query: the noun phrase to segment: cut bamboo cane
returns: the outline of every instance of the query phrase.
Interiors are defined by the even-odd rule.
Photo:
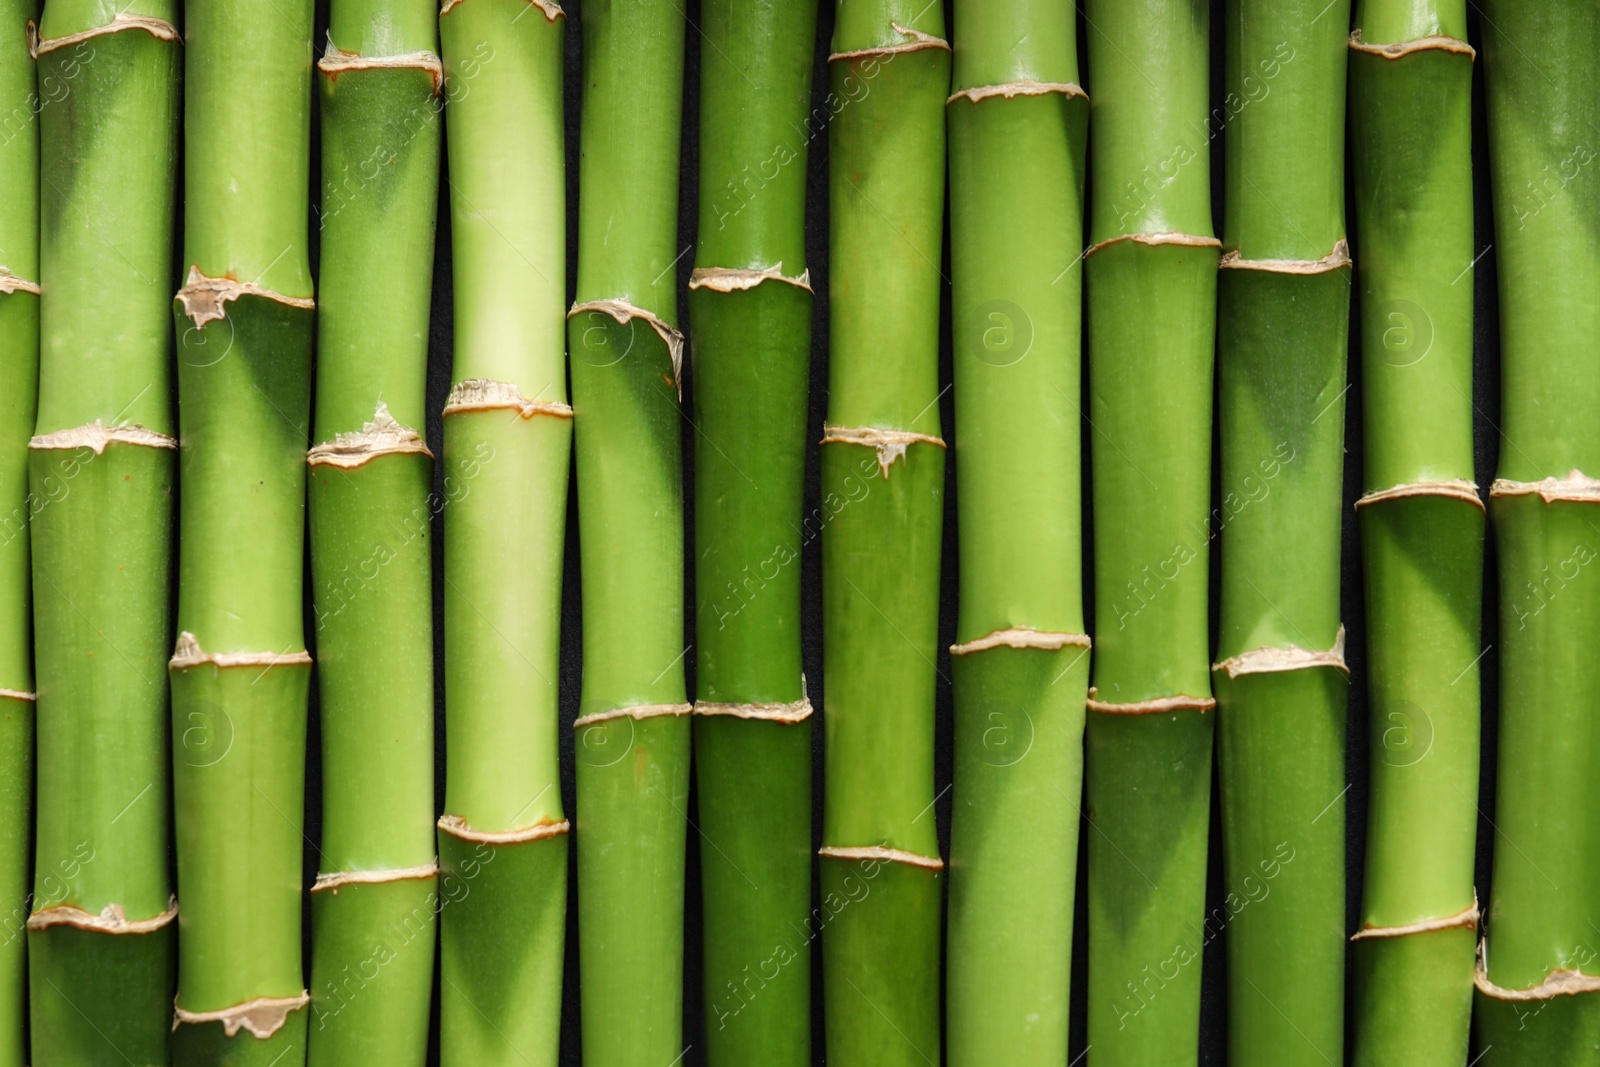
[[[421,1066],[427,1058],[438,905],[433,796],[433,653],[430,538],[432,458],[422,437],[444,79],[437,49],[437,20],[431,0],[338,0],[332,5],[328,47],[321,59],[322,185],[315,442],[308,455],[311,552],[323,754],[323,830],[313,905],[311,1064],[331,1067],[363,1062]]]
[[[812,859],[812,714],[800,668],[800,551],[820,530],[801,518],[813,297],[804,253],[807,150],[822,127],[808,112],[817,0],[748,5],[731,0],[706,0],[702,8],[699,241],[690,285],[696,449],[695,474],[697,696],[694,729],[703,894],[706,1055],[711,1067],[804,1067],[811,1063],[811,954],[825,917],[810,912]]]
[[[1483,1064],[1591,1064],[1600,1053],[1600,824],[1592,816],[1600,791],[1594,765],[1600,750],[1600,670],[1591,636],[1600,628],[1600,589],[1589,570],[1600,552],[1600,422],[1600,379],[1591,354],[1600,323],[1599,201],[1594,194],[1600,99],[1600,7],[1593,3],[1529,4],[1494,2],[1483,5],[1482,24],[1501,321],[1502,399],[1500,463],[1490,497],[1500,572],[1500,720],[1495,844],[1489,909],[1476,979],[1478,1040]]]
[[[171,1027],[175,912],[168,870],[170,782],[168,683],[162,660],[172,638],[169,608],[176,450],[171,399],[173,247],[181,53],[174,0],[149,0],[134,15],[80,0],[50,0],[35,45],[41,83],[69,88],[40,113],[43,200],[40,399],[30,462],[33,495],[54,502],[39,510],[32,527],[38,716],[38,819],[29,948],[32,1062],[39,1066],[167,1062]]]
[[[829,64],[832,92],[848,101],[830,123],[830,392],[821,459],[822,499],[848,500],[823,529],[825,796],[821,880],[823,900],[849,901],[834,913],[822,941],[828,1060],[843,1067],[923,1064],[940,1060],[939,989],[943,862],[939,855],[933,787],[934,704],[945,449],[940,434],[938,344],[946,138],[944,116],[951,64],[942,2],[840,1]]]
[[[1344,227],[1344,117],[1349,0],[1230,0],[1227,11],[1226,229],[1219,281],[1218,364],[1221,434],[1221,625],[1215,670],[1226,904],[1230,1062],[1238,1067],[1342,1060],[1344,983],[1344,754],[1347,686],[1339,611],[1340,526],[1350,269]]]
[[[304,1063],[307,1019],[301,941],[304,764],[310,658],[304,650],[302,580],[313,313],[307,246],[312,4],[307,0],[216,0],[185,11],[185,280],[176,301],[180,411],[180,548],[177,646],[171,661],[174,794],[180,911],[175,1064],[286,1065]]]
[[[1091,1],[1089,55],[1094,101],[1091,113],[1094,207],[1086,266],[1089,301],[1096,591],[1096,648],[1086,745],[1088,818],[1089,1012],[1088,1060],[1091,1065],[1195,1064],[1198,1053],[1214,710],[1209,673],[1208,561],[1214,335],[1219,244],[1212,230],[1207,126],[1209,7],[1176,0]]]
[[[29,518],[43,503],[28,492],[28,444],[35,423],[39,332],[39,149],[37,116],[40,104],[29,41],[36,0],[0,0],[0,187],[7,191],[8,207],[0,213],[0,382],[0,547],[0,1067],[23,1067],[27,1064],[26,947],[25,925],[30,903],[35,694],[31,640]]]
[[[1478,782],[1479,675],[1484,513],[1473,480],[1472,421],[1473,218],[1471,184],[1471,86],[1473,51],[1466,43],[1466,3],[1454,0],[1419,5],[1403,0],[1361,0],[1349,46],[1359,281],[1362,302],[1366,493],[1357,504],[1363,537],[1369,643],[1371,779],[1362,924],[1355,938],[1354,1062],[1375,1067],[1398,1063],[1455,1067],[1467,1061],[1476,906],[1473,891]]]
[[[684,541],[678,381],[683,339],[675,327],[679,144],[681,128],[685,15],[680,6],[647,0],[591,0],[583,10],[584,79],[577,291],[569,319],[583,598],[584,671],[576,739],[579,956],[582,979],[583,1060],[590,1067],[672,1063],[685,1053],[682,1034],[684,885],[691,732],[683,662]]]
[[[1072,6],[1026,0],[956,5],[954,93],[948,98],[959,503],[961,613],[952,664],[957,716],[949,923],[948,1054],[951,1065],[1066,1063],[1088,642],[1082,612],[1079,415],[1081,272],[1074,261],[1082,243],[1086,98],[1077,83],[1075,16]]]
[[[446,799],[438,842],[446,906],[441,917],[441,1062],[447,1067],[555,1064],[557,1053],[566,913],[568,824],[563,814],[558,759],[559,611],[572,422],[564,367],[565,239],[562,73],[563,12],[552,0],[447,0],[440,18],[447,92],[455,310],[454,386],[444,412],[445,509]]]

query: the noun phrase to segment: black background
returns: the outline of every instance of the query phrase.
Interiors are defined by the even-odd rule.
[[[1368,739],[1361,556],[1352,506],[1361,492],[1362,428],[1359,298],[1351,310],[1350,388],[1347,398],[1341,602],[1350,672],[1347,754],[1347,933],[1358,926],[1365,830]],[[1499,444],[1498,318],[1495,303],[1496,268],[1485,149],[1482,62],[1474,72],[1474,191],[1478,261],[1475,276],[1475,477],[1482,488],[1491,481]],[[823,127],[809,143],[807,257],[815,291],[805,511],[819,504],[818,453],[828,382],[828,137]],[[942,853],[949,855],[953,711],[947,647],[956,638],[956,481],[953,461],[947,473],[936,719],[936,803]],[[560,683],[563,803],[570,818],[576,810],[571,723],[577,714],[582,657],[575,478],[571,484],[562,607],[563,633]],[[453,318],[448,181],[441,181],[429,356],[427,440],[436,455],[442,454],[441,413],[450,386]],[[698,0],[660,0],[683,5],[687,18],[679,241],[678,273],[681,316],[696,235],[699,71],[702,45]],[[1483,685],[1483,744],[1477,884],[1486,901],[1491,847],[1498,710],[1498,668],[1495,629],[1498,605],[1492,530],[1486,562]],[[802,551],[804,667],[814,705],[814,837],[820,846],[825,678],[822,671],[820,542],[815,538]],[[576,278],[582,4],[566,0],[567,286],[570,303]],[[704,1025],[700,959],[699,842],[691,830],[686,895],[683,1067],[704,1063]],[[1200,1063],[1221,1065],[1226,1061],[1225,934],[1205,948]],[[561,1064],[581,1064],[575,879],[570,881]],[[441,528],[438,514],[433,520],[436,717],[436,810],[443,810],[444,765]],[[1076,1064],[1086,1041],[1086,963],[1083,853],[1080,849],[1074,957],[1071,1061]],[[313,685],[308,770],[305,866],[308,886],[320,865],[316,847],[321,825],[319,713]],[[831,0],[820,0],[812,91],[813,114],[826,114],[827,56],[834,15]],[[1210,147],[1216,232],[1222,234],[1225,125]],[[1212,107],[1222,106],[1223,14],[1219,3],[1212,14]],[[1214,784],[1208,907],[1221,906],[1220,834]],[[824,1062],[820,956],[813,956],[813,1062]],[[682,434],[685,500],[692,501],[695,431],[686,419]],[[940,383],[951,381],[951,327],[948,293],[942,312]],[[1089,429],[1083,427],[1084,532],[1087,540],[1092,528]],[[1093,97],[1094,83],[1084,52],[1094,28],[1079,14],[1080,80]],[[693,641],[693,551],[685,559],[686,646]],[[944,437],[953,441],[957,429],[949,390],[940,401]],[[1086,618],[1093,620],[1092,545],[1085,545]],[[692,418],[693,352],[685,361],[684,410]],[[316,47],[326,40],[328,0],[317,0]],[[1211,555],[1213,641],[1217,626],[1218,553]],[[318,129],[313,126],[312,197],[319,186]],[[691,696],[695,691],[695,656],[685,655]],[[942,271],[950,275],[947,219]],[[693,543],[693,508],[686,506],[689,544]],[[436,997],[432,1060],[438,1061]],[[315,634],[307,587],[307,634]],[[317,233],[312,215],[312,255],[315,264]],[[443,494],[440,470],[435,470],[435,490]],[[1472,44],[1481,48],[1474,17]],[[1361,248],[1351,245],[1358,272]]]

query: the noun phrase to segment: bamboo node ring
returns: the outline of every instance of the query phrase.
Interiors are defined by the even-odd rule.
[[[175,42],[180,40],[180,35],[172,23],[156,17],[118,12],[110,23],[60,37],[50,38],[39,38],[37,28],[31,21],[28,26],[30,56],[37,60],[41,55],[97,37],[132,30],[141,30],[162,41]]]
[[[1213,671],[1225,671],[1231,679],[1250,674],[1283,672],[1323,667],[1332,667],[1348,674],[1344,656],[1345,640],[1345,627],[1340,624],[1334,646],[1326,650],[1305,649],[1293,644],[1283,647],[1264,647],[1248,650],[1213,665]]]
[[[298,309],[315,310],[314,299],[287,296],[265,288],[253,282],[240,282],[230,278],[214,278],[202,274],[196,265],[191,265],[185,284],[176,295],[176,300],[182,305],[184,315],[191,319],[197,329],[209,322],[226,318],[226,305],[244,296],[255,296]]]
[[[88,447],[101,456],[109,445],[115,443],[169,450],[178,448],[176,439],[168,435],[134,424],[107,427],[100,419],[82,426],[59,430],[32,437],[29,442],[30,450],[73,450]]]
[[[850,847],[834,846],[824,846],[818,850],[818,856],[838,859],[869,862],[894,862],[936,871],[943,870],[945,865],[942,859],[936,856],[930,857],[907,851],[883,846]]]
[[[310,892],[315,893],[331,890],[336,897],[341,886],[357,884],[382,884],[399,881],[432,879],[438,875],[438,864],[436,859],[428,864],[409,868],[319,873]]]
[[[572,725],[575,730],[600,723],[622,718],[628,718],[636,721],[663,716],[686,716],[692,713],[692,705],[685,703],[676,704],[644,704],[608,710],[578,717]]]
[[[845,427],[825,425],[821,444],[839,443],[871,447],[876,449],[878,463],[884,477],[888,477],[891,466],[898,460],[906,456],[909,446],[923,442],[945,449],[945,442],[939,437],[918,432],[872,427]]]
[[[672,368],[673,380],[680,402],[682,398],[681,378],[684,338],[682,333],[653,312],[640,308],[623,298],[608,298],[575,303],[567,314],[568,320],[584,312],[594,312],[607,314],[620,324],[625,325],[633,319],[640,319],[647,323],[667,346]]]
[[[225,1036],[233,1038],[242,1028],[258,1039],[266,1039],[276,1033],[286,1022],[289,1015],[306,1007],[310,1002],[309,992],[303,991],[298,996],[277,998],[271,997],[257,998],[216,1011],[197,1012],[189,1011],[176,1004],[172,1028],[175,1032],[181,1024],[200,1024],[219,1022],[223,1024]]]
[[[803,270],[798,277],[783,275],[781,265],[757,269],[713,267],[695,268],[691,273],[688,287],[691,291],[701,288],[726,293],[751,289],[768,280],[782,282],[802,289],[809,293],[813,292],[810,282],[808,269]]]
[[[330,466],[342,469],[355,469],[380,456],[398,454],[419,454],[433,457],[425,441],[417,431],[402,425],[393,417],[386,403],[379,400],[372,420],[365,423],[360,431],[337,433],[333,440],[315,445],[307,453],[308,466]]]

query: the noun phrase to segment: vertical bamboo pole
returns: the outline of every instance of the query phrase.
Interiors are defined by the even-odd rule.
[[[678,388],[683,336],[675,329],[679,146],[681,127],[685,14],[679,6],[646,0],[590,0],[583,12],[584,79],[577,300],[569,315],[583,594],[583,689],[576,729],[578,812],[579,957],[583,984],[583,1058],[588,1067],[670,1063],[685,1053],[682,1036],[684,883],[691,731],[683,664],[683,509]]]
[[[563,11],[551,0],[447,0],[441,14],[441,37],[450,97],[448,128],[455,305],[455,383],[443,414],[447,504],[444,515],[447,789],[439,836],[441,875],[448,900],[441,926],[441,1062],[447,1067],[556,1063],[565,929],[569,824],[563,815],[558,762],[559,605],[573,411],[566,402],[564,149],[562,118]]]
[[[32,531],[38,704],[38,810],[33,911],[29,919],[32,1063],[74,1065],[167,1062],[171,1018],[175,908],[168,871],[170,782],[168,683],[161,663],[172,638],[169,609],[176,448],[171,404],[173,247],[181,53],[173,0],[150,0],[133,11],[114,12],[83,0],[50,0],[35,45],[42,84],[67,87],[40,115],[43,195],[40,402],[30,462],[34,496],[58,498],[37,513]]]
[[[1342,1060],[1344,977],[1344,752],[1347,679],[1339,614],[1339,553],[1350,265],[1344,230],[1344,114],[1350,4],[1342,0],[1228,0],[1225,85],[1238,108],[1226,127],[1226,211],[1218,317],[1222,517],[1221,623],[1215,676],[1227,917],[1230,1063],[1241,1066]]]
[[[308,454],[311,553],[323,748],[323,829],[313,906],[311,1063],[328,1067],[363,1062],[420,1066],[427,1058],[438,902],[433,819],[433,652],[430,539],[432,458],[421,435],[439,168],[442,69],[437,52],[437,20],[430,0],[338,0],[332,5],[328,47],[319,63],[322,115],[322,228],[314,446]]]
[[[26,950],[25,924],[30,904],[35,691],[31,642],[29,517],[43,503],[30,495],[28,481],[28,440],[32,436],[36,411],[39,323],[39,149],[37,116],[40,104],[29,41],[36,0],[0,1],[0,187],[8,190],[9,206],[0,213],[0,377],[7,385],[0,393],[0,630],[0,1067],[22,1067],[27,1063]]]
[[[1089,53],[1094,102],[1091,111],[1094,206],[1086,268],[1089,304],[1096,546],[1096,648],[1086,747],[1089,836],[1089,1064],[1097,1065],[1197,1063],[1214,710],[1209,673],[1208,557],[1214,337],[1219,243],[1212,234],[1207,114],[1209,79],[1209,6],[1173,0],[1091,1]]]
[[[957,724],[949,925],[948,1034],[950,1064],[1061,1064],[1067,1061],[1068,1017],[1088,645],[1082,612],[1079,415],[1081,273],[1073,262],[1082,246],[1086,99],[1078,83],[1075,13],[1070,5],[1008,0],[1004,3],[956,5],[954,88],[946,107],[949,125],[960,543],[961,613],[953,662]]]
[[[1362,923],[1353,953],[1356,970],[1354,1056],[1358,1064],[1460,1065],[1468,1060],[1472,959],[1477,912],[1472,886],[1477,819],[1479,677],[1484,511],[1473,482],[1471,98],[1473,51],[1466,43],[1465,3],[1360,0],[1350,46],[1357,253],[1362,307],[1366,493],[1357,503],[1364,548],[1371,696],[1371,781]]]
[[[1595,762],[1600,752],[1600,669],[1592,637],[1600,628],[1600,586],[1591,572],[1600,550],[1600,420],[1600,378],[1592,353],[1600,326],[1600,201],[1595,163],[1600,146],[1600,3],[1527,4],[1496,1],[1481,6],[1501,320],[1502,404],[1499,470],[1490,494],[1500,572],[1500,726],[1494,857],[1489,909],[1476,978],[1478,1039],[1483,1064],[1593,1064],[1600,1052],[1600,824],[1592,815],[1600,798]]]
[[[828,1061],[844,1066],[936,1063],[940,1056],[939,993],[943,870],[933,809],[933,726],[945,446],[939,435],[938,338],[946,139],[944,117],[951,61],[940,0],[840,0],[830,60],[831,87],[839,98],[857,97],[830,124],[830,379],[821,473],[823,499],[851,500],[823,530],[826,792],[821,871],[824,900],[852,901],[835,913],[823,939]]]
[[[699,433],[695,459],[697,692],[694,737],[702,861],[707,1062],[716,1067],[760,1063],[783,1067],[811,1064],[811,956],[822,918],[810,913],[812,828],[812,713],[800,665],[800,552],[819,529],[801,516],[813,297],[805,255],[807,149],[821,127],[808,113],[817,0],[706,0],[702,7],[699,239],[690,287],[695,418]]]
[[[307,0],[209,0],[186,8],[184,284],[176,299],[180,412],[180,550],[177,648],[171,660],[179,912],[176,1064],[303,1064],[307,1018],[301,947],[304,752],[310,660],[304,646],[302,580],[313,311],[307,249],[312,4]]]

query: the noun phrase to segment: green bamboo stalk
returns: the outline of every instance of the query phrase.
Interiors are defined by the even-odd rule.
[[[1596,715],[1600,676],[1592,635],[1600,631],[1600,589],[1585,570],[1600,552],[1595,503],[1600,500],[1600,377],[1589,354],[1600,323],[1600,253],[1593,236],[1600,222],[1595,166],[1600,126],[1600,3],[1567,4],[1485,3],[1481,10],[1501,314],[1502,401],[1500,465],[1490,494],[1500,574],[1500,731],[1494,855],[1489,909],[1476,977],[1478,1038],[1483,1064],[1592,1064],[1600,1053],[1600,825],[1590,816],[1600,796],[1594,764],[1600,745]]]
[[[1342,1060],[1344,983],[1344,754],[1347,684],[1339,610],[1339,556],[1350,266],[1344,231],[1344,116],[1350,4],[1343,0],[1229,0],[1226,17],[1226,228],[1219,280],[1218,355],[1222,500],[1211,527],[1222,526],[1221,623],[1214,677],[1218,726],[1228,966],[1230,1063],[1239,1066]]]
[[[1214,333],[1219,252],[1211,221],[1207,104],[1209,80],[1209,5],[1176,0],[1091,1],[1089,55],[1094,93],[1091,118],[1094,206],[1087,263],[1092,395],[1097,645],[1086,742],[1088,812],[1095,832],[1088,838],[1089,990],[1088,1062],[1092,1065],[1195,1064],[1198,1046],[1214,714],[1209,673],[1208,575]]]
[[[876,0],[865,3],[839,2],[829,67],[834,96],[852,100],[830,123],[830,384],[821,462],[822,499],[849,500],[823,530],[826,791],[821,872],[823,901],[842,901],[823,938],[828,1061],[844,1066],[936,1063],[939,1058],[940,935],[943,873],[933,808],[933,713],[945,455],[939,434],[938,337],[946,139],[944,117],[951,61],[941,0]]]
[[[304,1064],[307,1015],[301,951],[302,867],[306,705],[311,659],[304,650],[302,580],[313,313],[307,244],[312,5],[308,0],[212,0],[187,6],[185,30],[185,282],[176,299],[180,412],[180,545],[177,649],[171,660],[174,793],[180,910],[175,1064],[181,1065]]]
[[[679,144],[681,127],[685,14],[680,6],[647,0],[590,0],[583,12],[584,79],[577,292],[569,321],[584,612],[583,687],[576,730],[578,813],[579,956],[582,979],[583,1060],[591,1067],[669,1064],[682,1056],[684,880],[691,735],[683,661],[683,508],[678,390],[683,337],[675,327]]]
[[[811,1064],[811,954],[825,916],[811,912],[812,786],[812,711],[800,668],[800,553],[820,531],[811,517],[801,520],[813,296],[804,254],[807,152],[822,123],[808,113],[817,0],[706,0],[702,7],[699,242],[690,284],[695,419],[699,431],[695,475],[697,696],[694,729],[703,894],[706,1057],[711,1067],[736,1067],[751,1063],[798,1067]]]
[[[438,824],[441,874],[449,904],[441,916],[441,1062],[447,1067],[556,1063],[565,930],[568,839],[559,779],[557,689],[562,558],[573,411],[567,404],[564,360],[565,244],[562,52],[565,18],[554,0],[449,0],[440,19],[450,104],[448,121],[455,304],[455,383],[444,412],[445,509],[446,813]]]
[[[1467,1060],[1476,905],[1473,889],[1478,780],[1479,675],[1484,512],[1473,480],[1471,98],[1473,51],[1466,43],[1466,8],[1462,0],[1418,4],[1405,0],[1360,0],[1350,50],[1357,251],[1361,261],[1366,493],[1357,504],[1363,537],[1369,643],[1371,780],[1362,925],[1355,937],[1354,1060],[1375,1067],[1399,1063],[1458,1067]]]
[[[439,161],[443,71],[437,53],[437,18],[430,0],[338,0],[332,5],[328,48],[318,64],[322,91],[322,226],[315,446],[309,452],[311,553],[323,746],[323,833],[313,894],[312,1011],[309,1063],[332,1067],[356,1062],[423,1065],[427,1056],[438,906],[433,797],[433,699],[430,535],[432,458],[422,437]]]
[[[42,113],[42,341],[39,409],[30,462],[33,493],[55,500],[36,515],[32,531],[38,690],[38,809],[33,910],[29,919],[32,1062],[37,1065],[166,1063],[170,1031],[176,909],[168,873],[170,778],[168,683],[161,662],[172,638],[169,610],[176,442],[170,393],[173,341],[170,324],[181,52],[174,0],[150,0],[116,12],[88,0],[50,0],[35,45],[42,84],[69,88]]]
[[[0,1067],[23,1067],[27,1063],[26,920],[30,907],[31,836],[33,819],[34,685],[30,591],[29,517],[46,502],[29,494],[27,445],[35,424],[39,343],[39,148],[37,116],[41,106],[29,41],[37,0],[0,1],[0,187],[8,190],[8,208],[0,213],[0,377],[7,385],[0,393],[0,596]]]
[[[1088,653],[1082,610],[1079,415],[1082,275],[1074,261],[1082,243],[1086,98],[1077,83],[1076,16],[1070,4],[1011,0],[1004,3],[956,5],[954,93],[948,100],[960,542],[961,612],[953,661],[957,719],[949,926],[948,1035],[950,1064],[1060,1065],[1068,1060],[1068,1015]]]

